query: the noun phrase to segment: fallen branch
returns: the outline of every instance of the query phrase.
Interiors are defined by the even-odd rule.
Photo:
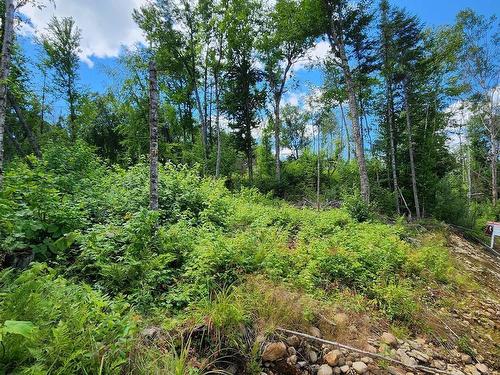
[[[452,374],[450,372],[434,368],[424,366],[420,365],[408,365],[402,362],[383,355],[366,351],[336,342],[323,339],[315,337],[311,335],[295,331],[285,329],[281,328],[277,328],[277,330],[285,333],[302,337],[311,340],[334,346],[345,349],[372,357],[391,362],[410,369],[423,371],[429,373],[438,373],[450,375]]]

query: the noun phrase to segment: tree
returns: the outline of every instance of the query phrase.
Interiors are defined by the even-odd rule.
[[[459,52],[459,59],[462,78],[468,87],[470,102],[474,104],[474,111],[483,127],[488,132],[490,150],[489,155],[491,174],[491,190],[492,204],[496,205],[498,198],[498,147],[500,106],[498,98],[500,94],[500,62],[498,58],[500,54],[500,37],[499,24],[495,16],[488,18],[478,15],[468,8],[458,14],[455,28],[461,38],[461,48]]]
[[[352,37],[357,33],[363,32],[371,21],[372,17],[367,11],[368,7],[368,3],[364,1],[353,3],[347,0],[321,0],[320,4],[323,14],[325,25],[325,31],[335,58],[334,63],[342,70],[348,96],[350,117],[352,122],[352,133],[356,148],[356,155],[359,169],[360,179],[361,195],[367,203],[370,199],[370,187],[367,170],[364,149],[363,139],[360,124],[360,114],[355,81],[353,75],[353,70],[350,65],[349,50],[353,49],[355,39]]]
[[[41,35],[41,43],[47,56],[46,65],[52,70],[53,74],[54,85],[57,91],[64,95],[69,107],[69,126],[71,139],[75,141],[77,136],[76,121],[76,106],[78,98],[77,83],[78,77],[80,45],[81,39],[81,31],[76,25],[75,20],[71,17],[65,17],[61,18],[53,17],[49,23],[45,34]]]
[[[394,17],[394,14],[389,14],[390,10],[388,0],[383,0],[380,5],[381,17],[381,21],[379,26],[380,50],[380,54],[382,57],[382,65],[381,74],[385,82],[385,119],[388,136],[388,151],[391,169],[393,193],[395,200],[396,211],[399,216],[401,212],[399,201],[399,195],[400,193],[398,179],[396,157],[396,130],[394,122],[394,98],[393,89],[394,73],[393,69],[395,56],[395,47],[393,42],[393,38],[396,28],[393,21],[390,17]]]
[[[287,104],[283,109],[283,122],[282,126],[283,140],[284,145],[292,150],[296,159],[300,158],[300,153],[307,147],[308,147],[311,141],[310,136],[308,133],[308,127],[310,120],[310,116],[306,111],[301,111],[298,107]]]
[[[5,13],[3,33],[1,56],[0,57],[0,189],[3,189],[3,174],[4,134],[7,106],[7,81],[9,77],[11,52],[11,47],[14,36],[14,28],[13,24],[14,20],[14,13],[15,9],[13,0],[5,0]]]
[[[279,183],[281,177],[280,160],[280,149],[281,145],[280,134],[281,129],[280,106],[282,97],[293,66],[298,61],[303,58],[314,42],[314,36],[311,32],[311,20],[303,1],[291,0],[278,0],[268,16],[260,46],[262,57],[265,67],[265,75],[269,88],[273,105],[273,113],[276,178]]]
[[[227,51],[227,58],[226,89],[223,100],[223,107],[229,118],[229,125],[235,133],[237,146],[246,156],[249,181],[253,182],[253,141],[252,130],[258,126],[258,111],[262,106],[264,99],[263,91],[257,86],[262,76],[261,72],[254,66],[253,55],[257,31],[257,22],[259,3],[254,1],[238,0],[232,0],[226,15],[228,44]]]
[[[149,64],[149,86],[150,90],[149,105],[149,115],[150,137],[150,151],[149,155],[150,159],[150,210],[158,210],[158,104],[159,98],[157,76],[157,69],[155,61],[152,58]]]

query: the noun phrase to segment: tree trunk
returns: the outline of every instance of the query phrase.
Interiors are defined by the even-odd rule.
[[[320,211],[320,181],[321,183],[320,176],[320,152],[321,150],[320,145],[321,145],[320,138],[320,125],[318,121],[317,130],[318,135],[317,138],[317,143],[318,141],[317,150],[317,189],[316,193],[317,205],[317,210]]]
[[[342,103],[339,103],[339,108],[340,106],[342,120],[345,130],[346,134],[347,154],[347,161],[350,162],[351,158],[351,145],[348,127]]]
[[[353,81],[348,61],[343,44],[339,39],[334,37],[337,40],[336,43],[340,57],[341,65],[343,71],[348,93],[350,115],[352,122],[353,132],[353,136],[355,143],[358,166],[359,166],[361,195],[365,202],[370,202],[370,191],[364,149],[359,121],[359,114],[355,91],[355,85]]]
[[[14,31],[13,27],[14,13],[14,4],[13,0],[5,0],[5,20],[2,49],[0,59],[0,190],[3,189],[3,183],[4,173],[3,169],[4,155],[4,131],[6,119],[7,105],[6,101],[7,89],[7,80],[9,76],[11,52],[11,47]]]
[[[393,108],[392,110],[393,103],[391,86],[391,82],[389,80],[387,83],[387,118],[389,131],[390,147],[390,155],[392,175],[393,185],[393,193],[394,191],[396,209],[398,216],[402,213],[401,212],[399,201],[399,188],[397,175],[397,171],[395,145],[394,125],[393,118]]]
[[[279,184],[281,177],[281,169],[280,152],[281,154],[280,145],[280,131],[281,126],[280,121],[281,121],[280,116],[280,110],[281,94],[277,94],[275,97],[275,112],[274,127],[275,149],[275,167],[276,179]]]
[[[27,123],[22,113],[13,96],[10,92],[7,92],[7,97],[17,116],[23,127],[26,132],[29,141],[37,158],[40,159],[42,157],[39,145],[33,133]]]
[[[407,133],[409,153],[411,174],[412,186],[413,193],[417,220],[421,218],[419,200],[418,195],[415,164],[414,159],[414,155],[412,135],[409,99],[408,88],[408,84],[406,80],[404,83],[404,102],[406,114]]]
[[[218,75],[214,74],[215,91],[216,101],[216,129],[217,143],[216,166],[216,178],[220,177],[221,157],[221,140],[220,117],[220,99],[219,84]]]
[[[149,83],[150,87],[149,108],[150,143],[150,210],[158,210],[158,105],[159,97],[157,79],[157,71],[156,64],[152,59],[149,64]]]
[[[497,202],[498,196],[498,192],[497,169],[497,161],[498,155],[497,146],[496,133],[493,128],[494,124],[490,127],[492,128],[490,139],[491,147],[491,161],[492,183],[492,203],[495,207]],[[490,121],[494,121],[493,119]]]

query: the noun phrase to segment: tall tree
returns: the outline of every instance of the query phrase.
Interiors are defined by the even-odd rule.
[[[81,38],[81,31],[77,26],[73,17],[65,17],[61,18],[53,17],[49,23],[46,31],[41,37],[41,43],[47,55],[46,65],[52,70],[53,74],[54,84],[57,91],[64,95],[69,107],[69,123],[70,135],[73,140],[77,138],[76,119],[76,112],[78,96],[77,86],[79,63],[79,58]]]
[[[258,111],[262,106],[264,98],[262,90],[257,86],[263,76],[255,65],[254,56],[258,22],[258,10],[260,5],[257,1],[237,0],[231,0],[226,16],[227,24],[227,36],[228,40],[227,57],[228,64],[227,69],[226,89],[223,100],[224,109],[229,118],[229,125],[235,133],[238,149],[243,151],[246,157],[249,181],[253,182],[253,142],[252,130],[258,126]]]
[[[159,99],[157,75],[157,69],[155,61],[152,58],[149,64],[149,116],[150,138],[150,150],[149,154],[150,162],[150,210],[158,210],[158,113]]]
[[[462,47],[459,53],[459,61],[463,79],[468,86],[470,96],[469,100],[474,104],[474,111],[488,135],[490,149],[489,154],[491,174],[491,196],[493,205],[496,205],[498,198],[498,154],[500,106],[498,99],[500,95],[500,62],[498,57],[500,53],[500,25],[495,15],[489,18],[478,15],[468,8],[458,14],[456,28],[461,37],[461,43]]]
[[[270,91],[273,108],[273,113],[276,179],[279,183],[281,177],[280,154],[281,141],[280,136],[281,126],[280,107],[286,84],[290,76],[293,65],[303,58],[314,42],[314,36],[311,32],[311,19],[303,1],[291,0],[278,0],[267,18],[264,32],[260,43],[260,47],[265,68],[265,75]]]
[[[394,73],[393,69],[395,54],[393,39],[395,30],[395,26],[392,18],[393,14],[389,14],[390,10],[389,4],[387,0],[383,0],[380,5],[381,19],[379,27],[380,49],[380,53],[382,57],[381,74],[385,82],[385,119],[388,136],[388,146],[392,180],[392,185],[395,202],[396,211],[399,216],[401,212],[399,201],[399,188],[396,158],[396,130],[394,122],[394,96],[393,89]]]
[[[347,0],[321,0],[321,6],[325,20],[325,31],[329,41],[331,49],[335,57],[334,62],[342,70],[348,96],[350,117],[352,122],[352,133],[356,148],[356,154],[359,170],[361,195],[367,203],[370,199],[370,187],[365,157],[363,140],[360,123],[360,112],[356,84],[353,75],[353,69],[350,65],[350,59],[349,52],[353,50],[355,39],[353,36],[357,33],[364,31],[371,21],[372,15],[368,13],[369,7],[367,1],[361,1],[354,3]]]
[[[14,36],[14,13],[15,9],[13,0],[5,0],[5,12],[3,32],[2,47],[0,59],[0,189],[3,189],[3,166],[4,144],[4,134],[7,106],[7,81],[9,76],[11,53],[11,47]]]

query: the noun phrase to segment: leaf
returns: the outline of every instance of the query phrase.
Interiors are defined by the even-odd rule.
[[[27,338],[30,338],[32,334],[36,327],[31,321],[18,321],[8,320],[4,322],[3,332],[6,333],[17,334]]]

